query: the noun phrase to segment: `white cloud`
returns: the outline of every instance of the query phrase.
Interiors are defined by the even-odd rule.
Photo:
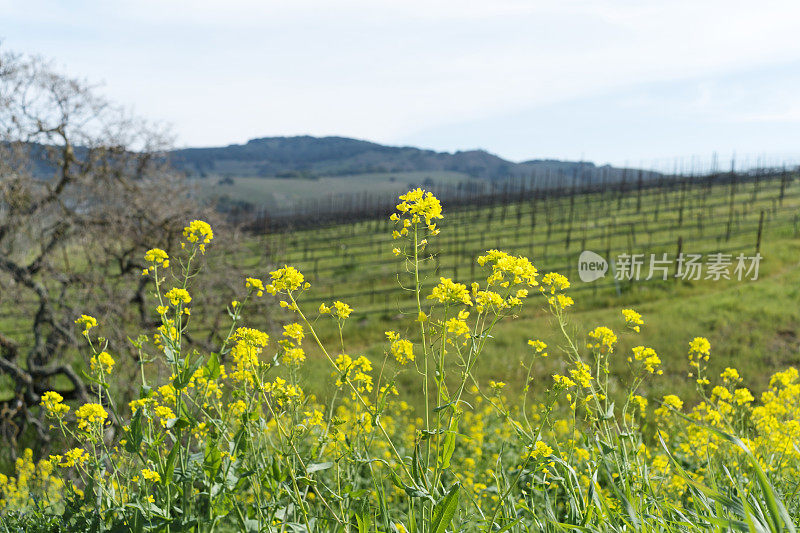
[[[404,1],[344,0],[337,1],[187,0],[66,3],[40,0],[25,2],[0,1],[0,15],[6,23],[6,46],[48,54],[74,72],[106,81],[106,92],[145,114],[173,122],[182,144],[224,144],[262,135],[306,133],[348,135],[392,142],[439,125],[486,118],[621,90],[634,86],[700,78],[712,79],[692,104],[696,112],[730,108],[718,102],[726,87],[714,86],[713,78],[800,59],[800,40],[795,38],[800,6],[795,0],[769,0],[761,2],[723,1],[562,0],[558,2],[519,0]]]

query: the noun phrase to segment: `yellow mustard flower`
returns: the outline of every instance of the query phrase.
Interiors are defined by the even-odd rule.
[[[77,319],[76,319],[75,323],[83,327],[83,335],[88,335],[89,331],[97,325],[97,321],[94,317],[87,315],[83,314]]]
[[[75,413],[78,421],[78,429],[86,431],[95,430],[101,427],[109,415],[102,406],[96,403],[87,403],[78,408]]]
[[[48,391],[43,394],[41,398],[40,404],[46,411],[49,417],[62,418],[70,409],[70,407],[63,403],[63,397],[58,393],[54,391]]]
[[[102,351],[90,359],[90,368],[94,373],[102,369],[105,374],[110,374],[112,371],[115,364],[115,361],[111,355],[106,351]]]

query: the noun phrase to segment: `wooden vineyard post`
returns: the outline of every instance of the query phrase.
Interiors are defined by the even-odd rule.
[[[782,206],[785,192],[785,188],[787,179],[787,175],[785,167],[782,170],[781,177],[779,197],[779,205]]]
[[[683,242],[682,236],[679,236],[677,241],[676,264],[675,270],[674,281],[677,282],[679,278],[680,273],[678,270],[680,262],[679,263],[681,256],[682,252]]]
[[[734,213],[735,202],[736,180],[736,175],[734,172],[731,176],[730,190],[729,211],[728,224],[727,222],[726,235],[725,239],[727,243],[730,239],[732,228]]]
[[[478,254],[474,255],[470,263],[470,281],[476,281],[475,274],[475,266],[477,262],[477,260]]]
[[[762,237],[763,223],[764,223],[765,211],[761,209],[758,228],[757,235],[756,246],[755,250],[757,255],[760,251],[761,241]]]
[[[681,185],[681,192],[679,202],[679,210],[678,227],[682,227],[684,210],[684,206],[686,193],[686,180],[684,179]]]
[[[627,176],[627,163],[625,169],[623,169],[623,173],[621,182],[619,186],[617,201],[617,211],[621,210],[622,204],[622,200],[626,183]]]
[[[637,189],[637,203],[636,212],[639,213],[641,212],[642,202],[643,174],[641,168],[638,172]]]

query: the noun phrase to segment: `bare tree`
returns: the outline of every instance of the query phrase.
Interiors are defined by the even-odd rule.
[[[168,168],[165,151],[170,139],[163,129],[131,116],[125,110],[108,102],[87,82],[64,75],[42,59],[17,55],[0,50],[0,313],[14,313],[0,317],[0,371],[14,392],[0,404],[0,432],[13,444],[26,427],[34,428],[42,440],[47,436],[36,406],[45,390],[58,390],[65,398],[86,400],[90,390],[70,364],[78,341],[74,321],[81,313],[94,314],[101,320],[114,316],[114,324],[147,324],[146,280],[140,276],[143,250],[156,245],[170,250],[184,221],[197,212],[182,178]],[[125,332],[116,327],[101,331],[116,350],[126,350]]]

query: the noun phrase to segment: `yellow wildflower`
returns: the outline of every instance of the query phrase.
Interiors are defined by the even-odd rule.
[[[533,446],[529,446],[528,451],[528,457],[533,460],[536,461],[544,457],[552,455],[553,449],[541,440],[538,440]]]
[[[170,300],[170,301],[173,306],[177,306],[181,304],[189,304],[191,301],[191,297],[186,289],[180,288],[173,288],[168,291],[165,295],[166,298]]]
[[[83,448],[73,448],[65,453],[63,457],[60,455],[50,456],[51,460],[58,463],[60,467],[68,468],[83,465],[89,459],[89,455]]]
[[[146,261],[155,264],[153,265],[161,264],[164,268],[168,268],[169,264],[169,257],[167,253],[163,250],[158,248],[154,248],[147,251],[144,257]]]
[[[570,370],[570,374],[573,380],[578,383],[582,386],[588,388],[591,384],[592,379],[590,368],[587,364],[578,361],[576,364],[576,368]]]
[[[246,280],[246,287],[248,290],[252,290],[256,292],[256,296],[260,297],[263,295],[264,287],[262,280],[248,277]]]
[[[452,279],[441,277],[438,285],[433,288],[431,294],[426,298],[436,300],[441,303],[472,305],[469,293],[465,284],[453,282]]]
[[[527,342],[529,346],[530,346],[534,349],[535,353],[539,354],[543,357],[547,357],[548,353],[544,351],[548,347],[545,343],[540,340],[528,340]]]
[[[206,222],[199,220],[192,220],[189,225],[184,228],[183,233],[184,237],[186,237],[187,241],[193,243],[201,243],[200,246],[201,251],[204,251],[204,245],[210,243],[213,238],[213,232],[210,225]]]
[[[96,403],[87,403],[78,408],[75,413],[78,423],[78,429],[88,431],[99,429],[107,418],[108,414],[102,406]]]
[[[272,294],[296,290],[302,288],[308,288],[308,284],[304,284],[304,275],[292,266],[286,266],[270,273],[273,282],[266,286],[266,290]]]
[[[54,391],[48,391],[43,394],[41,398],[40,404],[46,411],[49,417],[62,418],[70,409],[70,407],[63,403],[63,397],[58,393]]]
[[[304,337],[304,333],[303,326],[298,323],[294,323],[283,326],[284,331],[283,334],[286,337],[293,339],[298,343],[302,341]]]
[[[89,331],[94,327],[97,326],[97,321],[94,317],[87,315],[83,314],[74,322],[77,324],[83,326],[84,330],[83,331],[83,335],[88,335]]]
[[[335,314],[339,319],[346,319],[349,317],[353,310],[350,306],[340,301],[336,301],[333,303],[334,309],[331,314]]]
[[[623,309],[622,314],[625,320],[627,326],[636,332],[640,332],[640,326],[644,324],[641,314],[631,309]]]
[[[617,341],[617,337],[612,330],[604,326],[599,326],[590,332],[588,335],[591,340],[587,344],[588,348],[595,350],[601,354],[611,354]]]
[[[142,477],[146,480],[156,483],[159,483],[161,480],[160,474],[154,470],[148,469],[142,469],[141,471]]]
[[[107,352],[103,351],[98,354],[90,359],[90,369],[94,372],[102,369],[105,374],[110,374],[112,371],[115,364],[115,361],[111,355]]]
[[[548,292],[554,295],[559,291],[563,291],[571,287],[567,277],[561,274],[553,272],[549,272],[542,279],[540,289],[543,293]]]

